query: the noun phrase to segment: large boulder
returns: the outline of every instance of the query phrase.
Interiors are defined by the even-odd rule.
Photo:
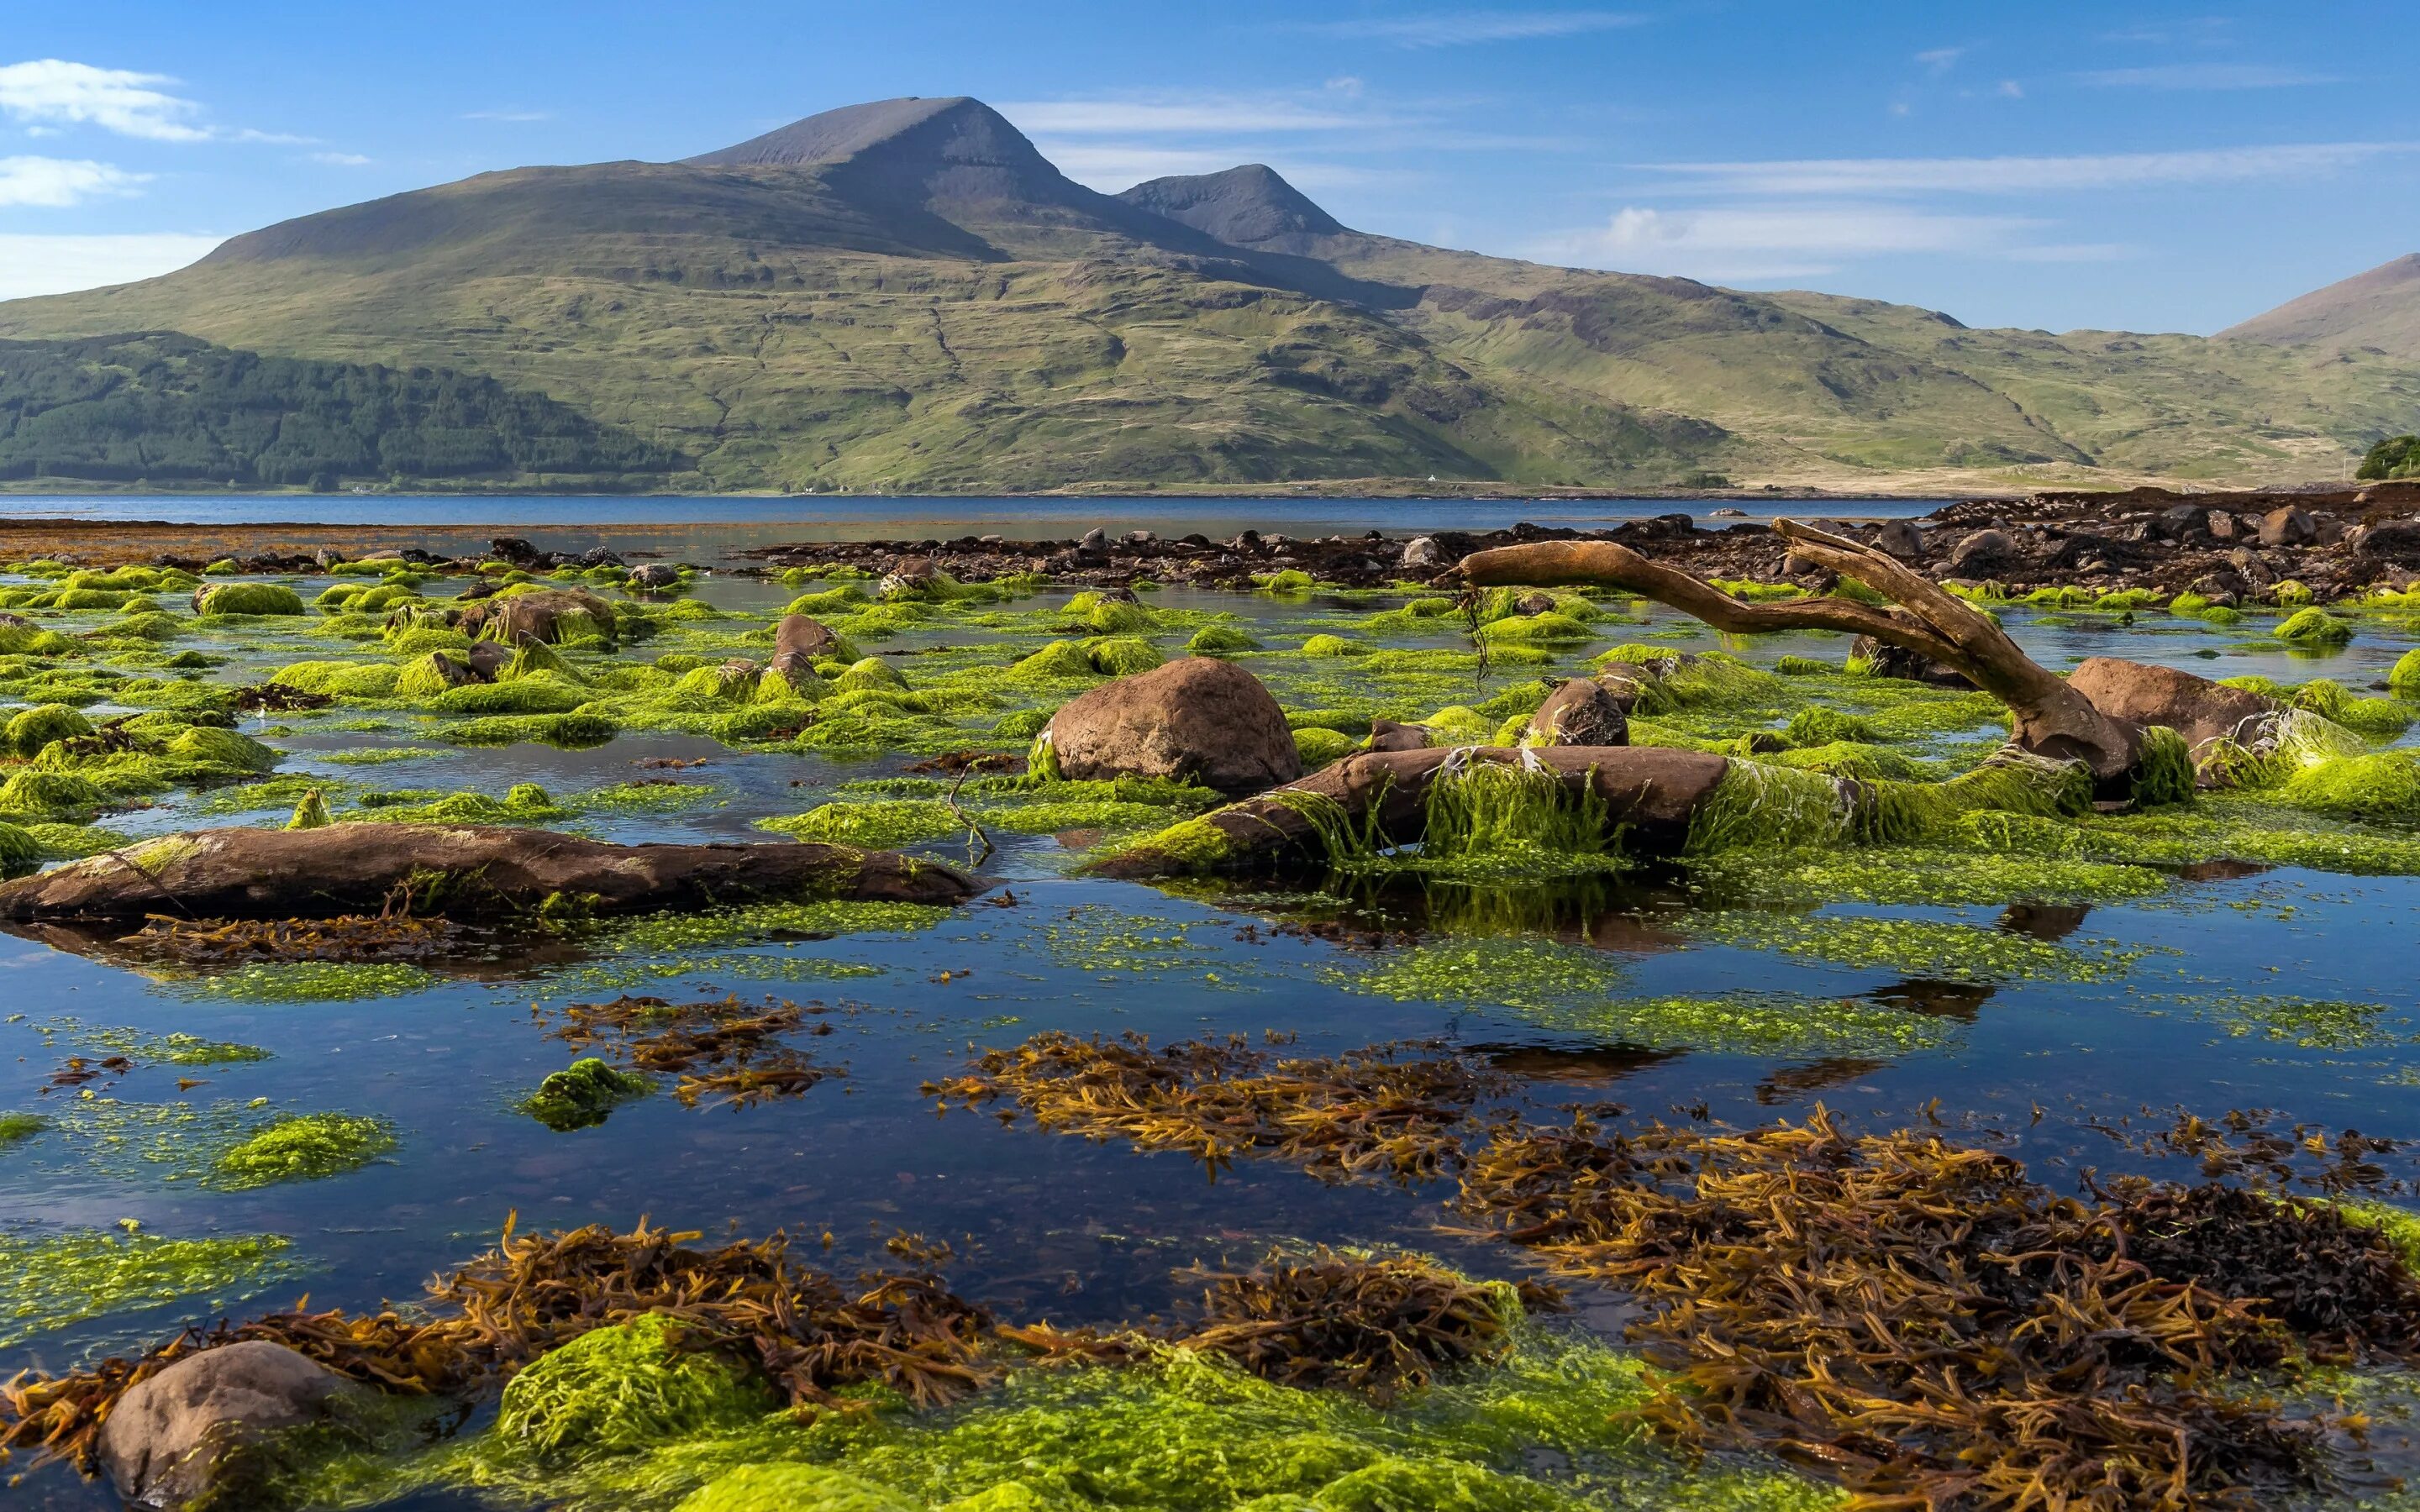
[[[2347,538],[2357,555],[2375,560],[2420,564],[2420,518],[2390,519],[2361,527],[2350,532]]]
[[[1635,687],[1627,699],[1595,679],[1577,678],[1562,682],[1531,716],[1527,728],[1535,744],[1611,748],[1628,745],[1628,707],[1636,696]]]
[[[1922,532],[1913,521],[1901,518],[1885,520],[1874,529],[1873,545],[1892,556],[1904,560],[1914,560],[1921,557],[1925,548]]]
[[[2068,682],[2103,715],[2149,726],[2164,726],[2179,732],[2193,748],[2196,761],[2208,756],[2208,744],[2225,736],[2249,745],[2262,736],[2279,706],[2261,695],[2224,686],[2180,670],[2112,657],[2093,657],[2083,662],[2069,674]]]
[[[1965,577],[1988,576],[2012,563],[2019,556],[2016,543],[2007,532],[1994,529],[1986,529],[1971,532],[1957,543],[1948,556],[1947,565],[1950,575]]]
[[[2309,513],[2295,505],[2284,505],[2262,516],[2257,537],[2263,547],[2301,546],[2314,543],[2319,533],[2317,523]]]
[[[607,601],[582,589],[550,589],[493,596],[474,602],[463,613],[459,628],[475,639],[491,640],[512,644],[530,642],[554,643],[594,636],[612,640],[617,630],[615,611]]]
[[[1044,732],[1061,771],[1070,779],[1095,779],[1129,775],[1188,780],[1229,794],[1257,792],[1302,776],[1301,761],[1282,709],[1254,676],[1231,663],[1208,657],[1189,657],[1094,688],[1060,708]]]
[[[776,628],[775,652],[768,668],[796,687],[802,687],[815,678],[814,662],[839,656],[844,648],[840,636],[809,615],[792,612],[784,615]]]
[[[363,1389],[284,1345],[258,1340],[228,1344],[180,1359],[130,1388],[110,1411],[97,1439],[100,1460],[121,1497],[142,1505],[180,1508],[207,1495],[222,1501],[238,1491],[229,1482],[246,1472],[245,1459],[276,1432],[321,1420],[336,1397]]]

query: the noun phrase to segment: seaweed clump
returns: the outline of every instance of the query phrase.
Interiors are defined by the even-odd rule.
[[[606,1003],[569,1003],[554,1036],[580,1049],[606,1047],[637,1072],[676,1075],[675,1096],[685,1107],[707,1101],[726,1103],[736,1109],[769,1100],[798,1096],[836,1072],[782,1040],[786,1034],[829,1032],[826,1025],[808,1021],[824,1011],[820,1005],[771,1000],[759,1009],[743,1003],[736,996],[675,1006],[661,997],[623,995]],[[625,1086],[644,1081],[591,1057],[574,1066],[596,1066],[592,1083],[612,1074]]]
[[[521,1106],[521,1110],[555,1133],[569,1132],[602,1124],[614,1107],[644,1096],[653,1090],[653,1084],[645,1077],[623,1072],[594,1057],[581,1058],[566,1068],[549,1074]]]
[[[243,1190],[287,1180],[318,1179],[355,1170],[392,1149],[396,1143],[391,1127],[384,1120],[367,1117],[334,1114],[307,1114],[279,1119],[222,1154],[216,1164],[212,1183],[226,1190]]]

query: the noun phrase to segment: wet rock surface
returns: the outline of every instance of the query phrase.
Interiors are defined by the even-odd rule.
[[[1128,775],[1189,780],[1230,794],[1255,792],[1301,776],[1301,763],[1282,708],[1252,674],[1234,665],[1208,657],[1192,657],[1104,685],[1068,702],[1054,715],[1046,732],[1062,773],[1078,780]]]
[[[281,1344],[248,1340],[189,1355],[136,1384],[117,1403],[101,1428],[98,1445],[102,1463],[118,1494],[142,1506],[180,1507],[212,1495],[223,1504],[237,1489],[226,1483],[242,1473],[242,1461],[273,1434],[319,1420],[334,1399],[354,1388],[341,1377]]]

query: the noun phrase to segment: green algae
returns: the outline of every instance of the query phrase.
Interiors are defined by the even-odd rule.
[[[316,660],[289,664],[271,674],[270,681],[306,692],[349,700],[380,700],[398,695],[399,669],[390,663]]]
[[[538,1087],[520,1105],[521,1111],[554,1132],[565,1133],[603,1124],[614,1107],[652,1093],[655,1085],[647,1077],[620,1070],[597,1057],[584,1057],[545,1077]]]
[[[2143,952],[2101,940],[2067,945],[1975,925],[1931,920],[1824,913],[1808,917],[1728,910],[1688,918],[1678,922],[1689,933],[1708,943],[1771,953],[1850,968],[1888,970],[1900,975],[1983,983],[2009,981],[2099,982],[2123,979]]]
[[[2306,608],[2299,610],[2276,625],[2271,633],[2277,640],[2290,644],[2310,645],[2342,645],[2353,640],[2354,628],[2350,624],[2316,608]]]
[[[377,1118],[325,1113],[294,1115],[279,1119],[218,1156],[209,1183],[225,1190],[247,1190],[284,1181],[320,1179],[355,1170],[395,1149],[396,1140],[391,1124]]]
[[[80,1230],[38,1237],[30,1233],[0,1231],[0,1348],[12,1348],[40,1335],[85,1320],[157,1306],[190,1298],[204,1298],[210,1311],[225,1311],[256,1295],[262,1284],[290,1275],[287,1238],[265,1234],[174,1239],[129,1227],[119,1231]]]
[[[1229,625],[1212,624],[1198,630],[1187,640],[1185,649],[1193,656],[1227,656],[1262,650],[1261,642],[1243,631]]]
[[[1293,730],[1294,742],[1303,766],[1308,771],[1322,767],[1353,752],[1358,744],[1350,736],[1320,726]]]
[[[561,715],[580,708],[594,697],[593,691],[552,673],[535,673],[512,680],[490,683],[469,683],[448,688],[426,702],[434,713],[499,716]]]
[[[1548,1011],[1609,996],[1625,986],[1629,970],[1623,959],[1593,949],[1514,936],[1431,939],[1385,956],[1374,965],[1358,973],[1330,968],[1322,979],[1349,991],[1403,1001],[1501,1007],[1518,1011]]]
[[[1164,665],[1165,657],[1149,641],[1131,637],[1111,637],[1086,641],[1083,651],[1093,670],[1105,676],[1117,677],[1131,676]]]
[[[2273,793],[2277,801],[2329,817],[2360,820],[2393,820],[2408,824],[2420,818],[2420,757],[2408,750],[2391,750],[2309,763],[2295,767]]]
[[[31,758],[54,741],[92,734],[93,725],[80,711],[63,704],[52,703],[23,709],[14,714],[0,732],[0,748],[16,756]]]
[[[160,985],[175,995],[187,999],[268,1003],[300,1003],[348,1001],[415,994],[442,984],[442,980],[421,967],[407,963],[266,962],[248,964],[222,973],[169,979]]]
[[[855,933],[906,933],[928,929],[952,917],[950,909],[916,903],[851,900],[830,900],[810,903],[764,903],[691,914],[656,914],[620,920],[602,926],[618,953],[686,952],[706,947],[765,940],[822,938]]]
[[[2079,859],[2071,856],[1993,849],[1984,833],[1978,833],[1974,848],[1937,846],[1880,846],[1849,850],[1822,845],[1777,851],[1743,847],[1695,860],[1688,871],[1702,898],[1724,904],[1791,905],[1847,902],[1884,905],[1957,905],[2116,902],[2159,895],[2173,884],[2165,874],[2144,867]]]
[[[38,1115],[11,1112],[0,1114],[0,1150],[5,1150],[38,1134],[49,1126],[49,1119]]]
[[[239,581],[213,585],[203,594],[196,609],[204,617],[302,615],[306,610],[302,598],[291,587],[277,583]]]
[[[534,1454],[503,1428],[399,1462],[332,1467],[328,1479],[356,1491],[349,1505],[390,1498],[407,1487],[484,1486],[572,1508],[679,1508],[683,1512],[1807,1512],[1840,1504],[1841,1493],[1765,1463],[1731,1459],[1689,1464],[1654,1448],[1624,1411],[1649,1399],[1638,1361],[1595,1341],[1523,1323],[1502,1362],[1466,1370],[1382,1410],[1349,1393],[1264,1382],[1223,1360],[1160,1346],[1137,1365],[1011,1369],[1001,1384],[951,1408],[914,1412],[884,1390],[862,1393],[868,1411],[823,1413],[803,1424],[776,1413],[746,1417],[745,1388],[700,1379],[673,1387],[645,1340],[614,1342],[633,1358],[633,1384],[599,1387],[628,1416],[600,1416],[598,1452]],[[703,1416],[697,1429],[666,1423]]]
[[[828,803],[801,814],[756,820],[756,827],[789,835],[797,839],[883,849],[967,833],[967,824],[941,800],[912,799],[889,801]]]
[[[30,830],[16,825],[0,821],[0,874],[13,874],[34,869],[46,857],[47,848]]]
[[[1946,1047],[1958,1032],[1953,1022],[1862,1000],[1808,998],[1777,993],[1735,993],[1717,997],[1668,996],[1559,1004],[1543,1008],[1508,1005],[1524,1023],[1556,1033],[1648,1049],[1765,1057],[1811,1058],[1819,1057],[1884,1058]]]
[[[2224,993],[2193,1000],[2202,1015],[2220,1024],[2229,1035],[2240,1038],[2257,1038],[2307,1049],[2340,1051],[2383,1048],[2404,1038],[2387,1028],[2383,1022],[2393,1011],[2381,1004]]]
[[[558,715],[497,716],[468,719],[448,728],[444,736],[465,746],[500,746],[529,743],[576,749],[604,745],[619,733],[621,725],[613,717],[584,710]]]
[[[494,1433],[512,1449],[542,1457],[627,1453],[671,1441],[744,1426],[777,1405],[770,1390],[729,1360],[684,1347],[679,1321],[656,1313],[591,1331],[545,1354],[506,1384]]]

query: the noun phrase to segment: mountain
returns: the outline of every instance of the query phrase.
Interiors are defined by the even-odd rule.
[[[971,490],[1407,477],[1627,487],[1732,479],[1914,490],[2023,481],[2262,480],[2329,472],[2420,409],[2420,364],[2402,355],[2175,336],[1972,331],[1935,312],[1813,294],[1752,295],[1683,280],[1545,267],[1353,231],[1264,165],[1151,181],[1111,196],[1071,181],[996,111],[964,97],[851,105],[678,163],[617,162],[508,170],[304,217],[234,239],[190,269],[122,287],[0,304],[0,336],[55,339],[166,331],[267,356],[479,375],[690,461],[690,486]]]
[[[2420,254],[2409,255],[2296,299],[2220,332],[2221,338],[2263,342],[2281,346],[2366,349],[2420,361]]]

